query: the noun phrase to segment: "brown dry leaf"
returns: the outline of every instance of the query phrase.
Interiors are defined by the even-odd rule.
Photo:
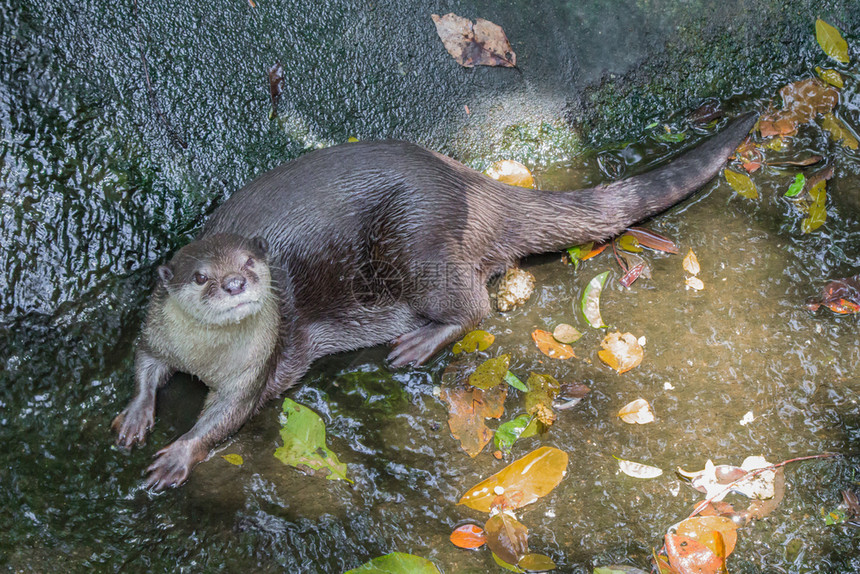
[[[487,545],[495,555],[509,564],[517,564],[522,557],[528,554],[528,529],[512,515],[505,512],[501,512],[490,517],[485,525],[486,539]]]
[[[527,381],[526,385],[529,389],[524,398],[524,406],[527,412],[539,420],[546,425],[551,425],[555,418],[555,414],[552,408],[553,402],[560,390],[560,384],[552,375],[531,373]]]
[[[279,100],[284,90],[285,84],[284,69],[280,62],[276,62],[268,71],[268,75],[270,90],[270,95],[272,108],[270,118],[276,117]]]
[[[511,185],[527,188],[534,188],[534,177],[526,166],[514,160],[501,160],[496,162],[485,171],[486,175],[498,181]]]
[[[449,427],[453,436],[460,441],[462,448],[473,458],[479,454],[486,444],[491,440],[493,433],[484,423],[486,418],[500,418],[504,411],[504,402],[507,392],[507,387],[503,384],[486,391],[474,387],[468,388],[442,388],[441,398],[446,403],[449,413]]]
[[[763,137],[768,137],[776,135],[794,135],[799,124],[809,123],[817,114],[825,114],[832,111],[839,102],[839,93],[837,89],[816,78],[809,78],[786,85],[779,91],[783,101],[783,109],[763,116],[758,124]]]
[[[682,265],[683,265],[683,269],[692,275],[697,275],[700,271],[700,266],[697,257],[691,248],[690,248],[687,255],[684,257]]]
[[[566,473],[568,454],[556,448],[544,446],[533,451],[512,463],[497,473],[489,477],[472,488],[457,502],[482,512],[490,512],[497,497],[504,495],[508,508],[515,509],[529,504],[553,490],[560,482]]]
[[[807,308],[812,311],[816,311],[822,304],[837,314],[848,314],[860,312],[860,275],[852,277],[838,279],[827,284],[820,293],[819,297],[810,299],[806,303]]]
[[[478,65],[512,67],[516,67],[516,56],[502,28],[492,22],[479,18],[473,23],[469,19],[461,17],[452,12],[441,17],[435,13],[431,16],[436,26],[437,32],[450,55],[460,64],[465,67],[473,67]]]
[[[631,424],[645,424],[655,421],[655,416],[651,406],[645,399],[639,398],[629,403],[620,409],[617,416],[621,418],[624,422]]]
[[[652,249],[673,254],[677,254],[678,250],[676,245],[673,241],[662,235],[648,229],[640,227],[631,227],[624,233],[634,236],[642,246]]]
[[[602,361],[621,374],[628,371],[641,363],[644,357],[644,352],[636,337],[631,333],[627,333],[614,332],[606,335],[600,345],[604,348],[597,353]]]
[[[573,349],[569,345],[556,341],[552,333],[537,328],[532,334],[532,338],[542,353],[551,358],[564,360],[569,359],[575,356]]]

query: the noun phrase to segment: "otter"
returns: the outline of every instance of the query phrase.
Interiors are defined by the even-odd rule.
[[[750,113],[733,121],[721,133],[658,169],[625,180],[573,192],[554,192],[519,188],[500,183],[445,156],[402,141],[356,142],[314,151],[265,173],[235,193],[211,214],[198,239],[182,248],[158,270],[158,280],[136,351],[134,399],[112,422],[120,447],[143,443],[154,422],[156,392],[177,370],[194,374],[211,389],[194,428],[160,451],[148,469],[147,488],[158,490],[183,483],[196,464],[270,400],[296,384],[314,360],[329,354],[387,343],[394,345],[388,358],[391,368],[420,364],[476,326],[491,308],[485,283],[524,256],[612,237],[634,223],[658,213],[686,198],[719,173],[727,158],[754,125],[756,118]]]

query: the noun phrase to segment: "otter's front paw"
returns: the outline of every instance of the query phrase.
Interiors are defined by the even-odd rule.
[[[146,404],[141,404],[134,400],[129,406],[113,419],[111,426],[112,430],[117,433],[116,445],[126,448],[131,448],[135,443],[144,444],[147,434],[154,424],[154,415],[155,407],[154,403]]]
[[[145,486],[158,492],[168,487],[175,487],[185,482],[194,466],[206,457],[208,450],[201,447],[200,442],[196,440],[186,440],[180,439],[157,452],[154,463],[147,468],[148,475]]]

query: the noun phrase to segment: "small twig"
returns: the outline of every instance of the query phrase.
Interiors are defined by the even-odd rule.
[[[134,13],[140,56],[143,67],[150,105],[167,130],[173,143],[180,146],[183,149],[187,149],[187,144],[183,138],[173,128],[163,113],[155,97],[154,91],[152,87],[148,70],[148,64],[143,47],[143,36],[141,31],[137,0],[134,0]]]
[[[692,518],[704,510],[707,505],[714,501],[716,498],[721,497],[731,490],[736,484],[762,473],[766,471],[775,470],[793,462],[797,462],[807,460],[829,458],[840,456],[840,454],[834,453],[823,453],[825,454],[814,455],[789,459],[773,465],[750,471],[742,477],[728,484],[724,489],[698,504],[688,518]]]
[[[616,241],[613,239],[611,239],[613,253],[617,262],[624,272],[624,273],[628,273],[628,268],[622,260],[619,255],[616,249],[616,244],[615,246]]]

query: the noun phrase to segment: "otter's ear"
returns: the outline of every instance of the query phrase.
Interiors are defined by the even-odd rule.
[[[268,253],[269,247],[268,241],[262,236],[257,236],[251,240],[253,245],[259,250],[262,255],[266,255]]]
[[[158,266],[157,272],[162,282],[166,285],[173,279],[174,275],[173,271],[170,267],[166,265]]]

